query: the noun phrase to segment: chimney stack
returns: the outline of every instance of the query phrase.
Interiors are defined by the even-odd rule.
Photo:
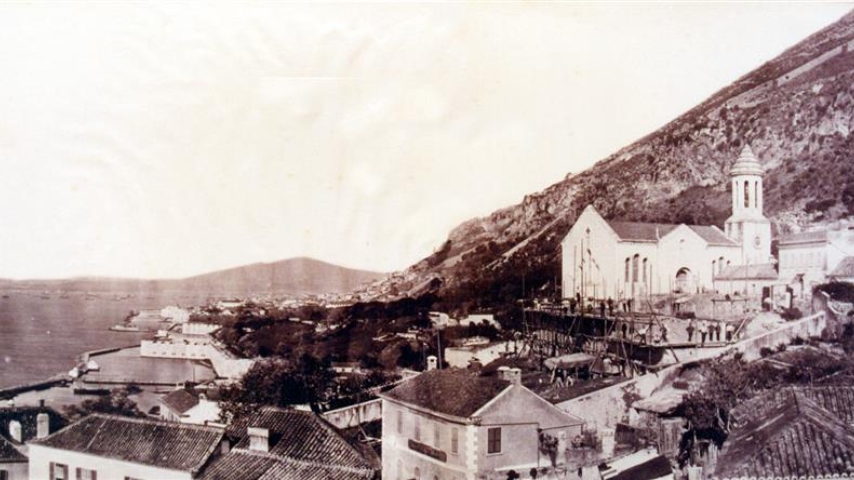
[[[249,427],[248,430],[250,441],[249,449],[254,451],[265,452],[269,452],[269,429],[256,427]]]
[[[49,434],[50,427],[49,426],[49,414],[42,412],[37,415],[37,438],[40,439],[47,437]]]
[[[437,370],[437,362],[438,360],[436,356],[431,355],[427,357],[427,371]]]
[[[11,420],[9,423],[9,434],[12,439],[18,443],[22,443],[22,427],[20,423],[16,420]]]
[[[521,380],[522,374],[520,368],[510,368],[508,373],[509,377],[508,380],[514,385],[521,385]]]

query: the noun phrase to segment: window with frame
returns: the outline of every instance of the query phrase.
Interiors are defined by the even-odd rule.
[[[492,454],[501,453],[501,428],[499,427],[488,428],[487,435],[487,453]]]
[[[414,436],[413,436],[415,440],[420,441],[421,439],[421,422],[419,417],[418,416],[414,416]]]
[[[440,426],[438,423],[434,423],[434,427],[433,431],[434,435],[433,441],[434,445],[436,448],[440,448],[441,436]]]
[[[9,474],[7,470],[0,469],[0,480],[9,480]]]
[[[403,431],[403,415],[402,411],[397,411],[397,433],[402,435]]]
[[[459,451],[459,430],[456,428],[452,428],[451,433],[451,453],[457,454]]]
[[[50,462],[50,480],[70,480],[68,474],[68,466],[64,464],[54,463],[56,462]]]
[[[76,480],[97,480],[97,473],[95,470],[82,468],[78,467],[76,470]]]

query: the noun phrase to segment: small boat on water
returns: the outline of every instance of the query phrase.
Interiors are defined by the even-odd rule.
[[[119,325],[114,325],[110,327],[110,331],[127,332],[138,332],[141,330],[138,326],[122,324],[117,324]]]

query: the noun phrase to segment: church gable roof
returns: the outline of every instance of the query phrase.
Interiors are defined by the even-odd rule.
[[[607,223],[617,235],[621,241],[650,242],[657,242],[661,237],[667,235],[679,225],[668,224],[633,222],[608,220]]]

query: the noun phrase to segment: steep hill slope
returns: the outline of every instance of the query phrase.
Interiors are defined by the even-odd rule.
[[[765,208],[776,232],[785,232],[816,219],[832,219],[854,213],[854,11],[771,60],[655,132],[609,156],[581,174],[571,175],[541,192],[526,196],[522,203],[459,225],[437,252],[383,284],[383,289],[417,295],[434,286],[446,301],[437,307],[462,310],[508,304],[526,292],[539,289],[551,293],[558,274],[559,242],[584,207],[591,203],[606,217],[645,221],[678,222],[722,225],[729,212],[728,170],[744,143],[749,142],[765,168]]]

